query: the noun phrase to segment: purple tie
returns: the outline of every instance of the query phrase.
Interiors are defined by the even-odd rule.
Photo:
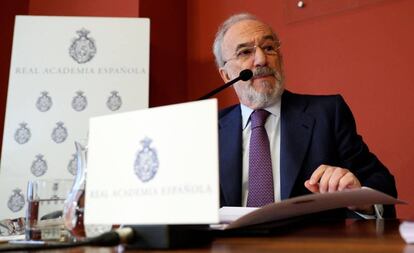
[[[269,114],[270,113],[262,109],[254,111],[251,115],[251,133],[249,151],[249,189],[247,203],[247,207],[259,207],[274,202],[274,193],[273,178],[271,157],[269,140],[264,125]]]

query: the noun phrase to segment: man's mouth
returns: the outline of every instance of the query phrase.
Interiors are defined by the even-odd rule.
[[[260,74],[262,75],[257,75],[253,76],[253,78],[251,79],[255,80],[253,79],[258,79],[267,77],[271,77],[275,75],[269,74]]]
[[[272,69],[268,67],[257,67],[259,68],[255,69],[254,74],[252,79],[258,79],[267,77],[271,76],[275,77],[275,71]]]

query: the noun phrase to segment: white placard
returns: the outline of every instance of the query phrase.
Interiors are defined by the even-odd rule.
[[[217,101],[214,99],[205,101],[188,103],[161,107],[113,115],[91,118],[90,127],[87,176],[85,220],[85,224],[205,224],[218,222],[219,195],[218,174],[218,138]]]
[[[73,178],[75,171],[74,141],[87,139],[88,123],[89,117],[135,110],[148,107],[149,49],[149,20],[137,18],[50,17],[39,16],[17,16],[15,26],[2,151],[0,177],[0,185],[7,185],[0,193],[0,219],[24,216],[26,187],[28,179]]]

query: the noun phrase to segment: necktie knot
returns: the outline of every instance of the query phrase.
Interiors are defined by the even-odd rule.
[[[270,113],[268,111],[261,109],[254,111],[251,116],[251,127],[252,129],[258,127],[264,126],[267,118],[268,117]]]

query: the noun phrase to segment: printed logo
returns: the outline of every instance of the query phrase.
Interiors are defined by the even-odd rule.
[[[142,182],[147,182],[154,178],[158,170],[159,164],[158,157],[156,149],[150,147],[152,140],[146,137],[141,142],[143,148],[137,153],[134,165],[134,169],[135,173]]]
[[[66,128],[65,127],[63,122],[57,122],[56,124],[57,126],[53,129],[52,134],[51,136],[53,141],[57,143],[61,143],[65,141],[68,135],[68,132]]]
[[[117,91],[112,91],[111,94],[112,95],[108,97],[106,104],[108,108],[112,111],[116,111],[119,110],[122,104],[122,100]]]
[[[49,96],[47,91],[45,91],[41,92],[42,95],[37,99],[36,103],[36,107],[39,111],[44,112],[48,111],[51,107],[53,103],[52,102],[52,98]]]
[[[17,188],[13,190],[13,193],[9,198],[7,205],[9,209],[13,212],[17,212],[21,210],[24,206],[25,204],[25,200],[24,196],[19,188]]]
[[[20,122],[20,127],[15,131],[14,138],[16,142],[20,144],[24,144],[28,142],[29,141],[31,137],[31,133],[30,129],[26,127],[27,125],[27,123],[23,122],[21,124]]]
[[[69,162],[67,166],[67,169],[70,174],[74,176],[76,175],[77,169],[77,156],[76,154],[72,154],[72,158]]]
[[[77,91],[76,93],[77,95],[73,97],[71,105],[74,110],[79,112],[84,110],[87,106],[88,104],[86,96],[84,96],[84,92],[82,91]]]
[[[34,160],[31,166],[31,171],[33,175],[37,177],[41,176],[45,174],[48,168],[47,163],[43,158],[43,156],[42,154],[38,154],[36,157],[36,160]]]
[[[95,42],[93,38],[88,37],[89,31],[83,28],[81,29],[76,32],[79,36],[80,37],[74,39],[70,47],[69,52],[70,56],[77,62],[81,64],[85,63],[91,60],[95,55],[97,50],[96,49]]]

